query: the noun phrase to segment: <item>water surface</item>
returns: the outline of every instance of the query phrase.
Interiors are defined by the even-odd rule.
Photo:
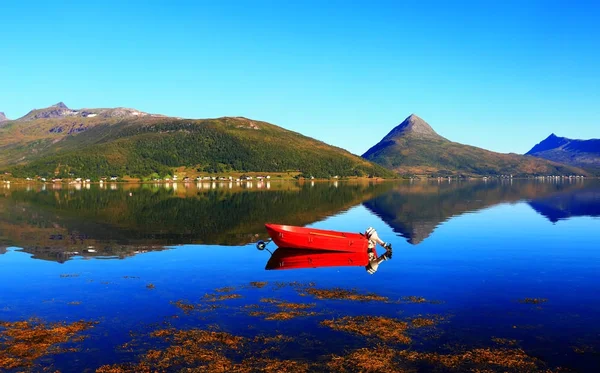
[[[461,355],[469,351],[522,351],[536,361],[535,369],[564,367],[579,371],[595,371],[600,365],[600,249],[600,184],[595,180],[549,182],[508,180],[489,182],[409,182],[227,183],[66,186],[53,184],[0,187],[0,321],[9,322],[37,319],[40,323],[90,321],[98,323],[83,333],[88,338],[73,344],[77,351],[46,354],[16,371],[49,367],[65,372],[93,371],[108,364],[131,363],[130,369],[144,360],[148,350],[166,348],[174,341],[152,338],[151,332],[171,327],[177,330],[216,330],[245,338],[284,336],[293,340],[276,343],[277,349],[256,342],[241,349],[280,361],[306,363],[314,371],[342,369],[328,363],[333,355],[343,357],[365,348],[375,352],[383,345],[396,351]],[[255,241],[268,238],[263,225],[268,222],[359,232],[372,225],[393,247],[393,259],[383,262],[372,276],[362,267],[351,265],[290,270],[265,270],[271,252],[256,250]],[[324,321],[364,315],[409,322],[418,317],[435,321],[433,326],[407,329],[410,344],[331,329]],[[314,290],[329,290],[337,288],[386,297],[387,301],[322,300]],[[435,368],[450,371],[467,367],[437,366],[435,359],[398,357],[413,369],[427,371]],[[269,320],[271,316],[284,309],[280,302],[308,305],[288,320]],[[486,368],[499,371],[521,369],[488,362]],[[222,353],[236,364],[246,358]]]

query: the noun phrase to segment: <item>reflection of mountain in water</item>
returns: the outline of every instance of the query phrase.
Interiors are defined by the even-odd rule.
[[[208,189],[179,185],[177,189],[146,185],[133,187],[128,185],[115,186],[115,190],[103,190],[96,186],[81,190],[66,187],[53,190],[27,190],[22,188],[0,191],[0,245],[21,247],[38,258],[64,261],[76,252],[91,256],[123,257],[147,250],[163,249],[165,245],[172,245],[192,243],[234,245],[246,244],[265,237],[264,223],[273,221],[294,225],[306,225],[345,210],[390,188],[392,184],[354,183],[341,183],[335,185],[327,183],[304,184],[286,183],[272,183],[273,187],[268,190],[218,187]]]
[[[404,237],[412,244],[418,244],[428,237],[439,224],[453,217],[467,212],[476,211],[496,204],[516,202],[522,200],[534,200],[558,194],[566,196],[575,193],[586,195],[588,188],[598,184],[592,181],[572,183],[566,182],[536,182],[515,180],[499,182],[461,182],[443,183],[421,182],[402,184],[397,185],[390,191],[364,203],[365,206],[392,227],[395,232]],[[580,210],[585,209],[580,196]],[[576,204],[571,203],[567,210],[575,208]],[[583,215],[590,215],[589,211]]]
[[[600,188],[588,189],[587,188],[582,190],[570,191],[532,200],[528,203],[535,211],[544,216],[549,220],[555,223],[561,220],[579,216],[591,216],[596,217],[600,216]]]

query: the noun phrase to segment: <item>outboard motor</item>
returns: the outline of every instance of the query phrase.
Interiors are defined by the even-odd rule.
[[[368,250],[369,260],[369,264],[366,265],[365,268],[369,274],[374,274],[377,270],[380,263],[384,261],[392,258],[392,248],[391,244],[385,242],[380,239],[375,229],[370,227],[366,230],[365,235],[369,241]],[[373,249],[379,244],[386,249],[385,253],[379,257],[376,257]]]
[[[365,235],[369,241],[369,248],[373,249],[374,247],[375,249],[376,244],[379,244],[387,250],[391,250],[392,248],[391,244],[385,242],[380,239],[375,229],[371,227],[370,227],[366,230]]]

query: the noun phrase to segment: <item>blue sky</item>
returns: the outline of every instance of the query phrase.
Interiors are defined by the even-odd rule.
[[[0,109],[13,119],[31,110],[63,101],[71,108],[127,106],[150,112],[194,118],[241,116],[268,121],[361,154],[412,112],[422,117],[440,134],[455,141],[499,151],[523,153],[551,133],[574,138],[600,138],[600,21],[600,3],[584,1],[319,1],[221,1],[169,2],[163,1],[39,2],[6,0],[0,3]]]

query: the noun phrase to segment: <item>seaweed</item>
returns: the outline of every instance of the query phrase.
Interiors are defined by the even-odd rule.
[[[13,369],[18,368],[31,367],[37,359],[46,356],[60,353],[71,352],[76,352],[78,348],[61,348],[60,345],[71,342],[80,342],[86,337],[76,336],[80,333],[93,327],[97,322],[77,321],[69,324],[65,323],[49,323],[45,324],[38,320],[33,319],[28,321],[6,322],[0,322],[0,369]]]

